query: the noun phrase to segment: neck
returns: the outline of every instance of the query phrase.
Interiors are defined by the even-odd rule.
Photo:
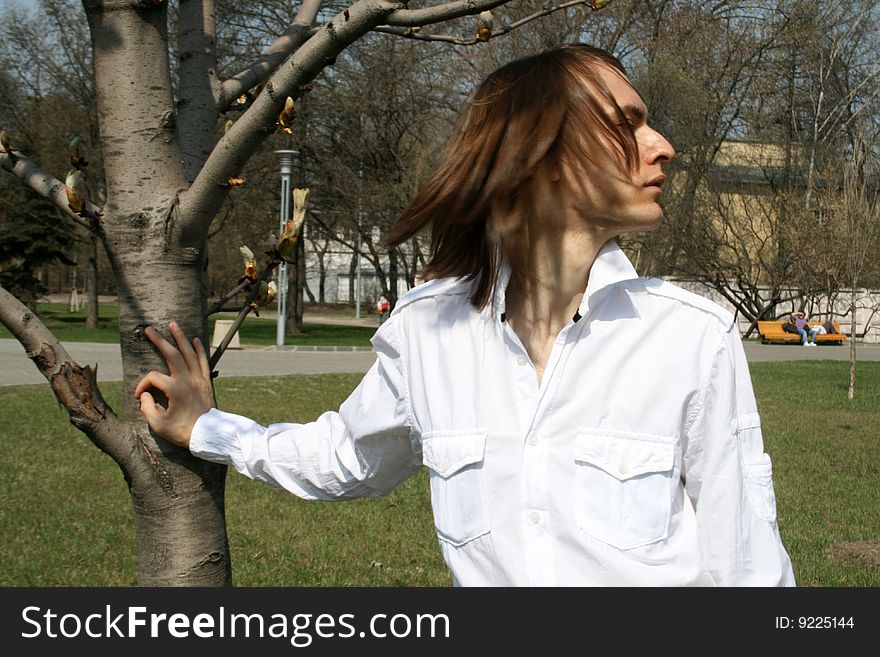
[[[535,238],[529,240],[528,249],[518,263],[513,263],[513,270],[506,294],[506,315],[517,333],[528,332],[534,339],[543,340],[555,338],[561,328],[573,317],[581,303],[592,265],[599,250],[607,239],[583,230],[576,233],[569,231],[545,231]]]
[[[592,265],[604,240],[582,231],[578,235],[546,229],[538,239],[528,241],[529,247],[521,259],[514,258],[512,275],[506,291],[506,317],[510,326],[519,337],[536,368],[537,379],[540,384],[557,336],[564,326],[572,319],[582,300]]]

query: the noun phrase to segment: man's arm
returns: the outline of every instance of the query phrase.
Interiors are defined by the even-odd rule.
[[[182,372],[183,357],[170,352],[168,343],[160,347],[171,365],[175,361],[172,376],[148,374],[138,387],[144,414],[157,433],[173,428],[177,444],[188,447],[193,454],[204,459],[229,465],[249,477],[287,490],[306,499],[333,499],[383,495],[420,469],[421,459],[411,439],[411,424],[404,391],[395,323],[386,322],[373,339],[378,359],[337,413],[330,410],[313,422],[305,424],[279,423],[264,427],[247,418],[210,408],[198,414],[188,431],[184,427],[193,413],[182,401],[192,397],[191,388],[200,386],[200,377]],[[160,388],[169,398],[169,411],[145,407],[143,401],[148,385]],[[175,336],[179,345],[186,338]]]
[[[761,425],[741,340],[734,324],[721,338],[716,353],[706,376],[693,420],[688,428],[683,471],[685,487],[695,509],[704,568],[719,586],[791,586],[795,584],[789,557],[782,544],[776,520],[776,506],[770,457],[764,453]]]

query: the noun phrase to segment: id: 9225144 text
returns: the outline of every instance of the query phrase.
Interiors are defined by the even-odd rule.
[[[775,629],[855,629],[854,617],[850,616],[800,616],[796,617],[782,616],[775,616]]]

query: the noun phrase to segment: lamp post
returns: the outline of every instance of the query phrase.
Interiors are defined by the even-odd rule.
[[[283,231],[286,223],[291,216],[291,185],[293,170],[293,159],[299,152],[295,150],[279,150],[274,152],[279,156],[280,164],[281,186],[280,220],[279,225],[279,237]],[[278,311],[276,331],[276,346],[284,346],[287,298],[288,276],[287,262],[280,262],[277,268],[277,303]]]

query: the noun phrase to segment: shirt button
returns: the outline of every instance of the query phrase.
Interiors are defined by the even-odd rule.
[[[528,360],[525,357],[521,356],[517,358],[517,364],[520,366],[524,366],[528,364]]]
[[[540,521],[540,515],[537,511],[532,511],[529,515],[529,520],[532,524],[537,525]]]
[[[535,446],[540,442],[540,438],[538,434],[534,433],[531,433],[528,439],[528,443],[532,446]]]
[[[625,464],[621,464],[618,469],[621,476],[625,476],[629,473],[629,469]]]

